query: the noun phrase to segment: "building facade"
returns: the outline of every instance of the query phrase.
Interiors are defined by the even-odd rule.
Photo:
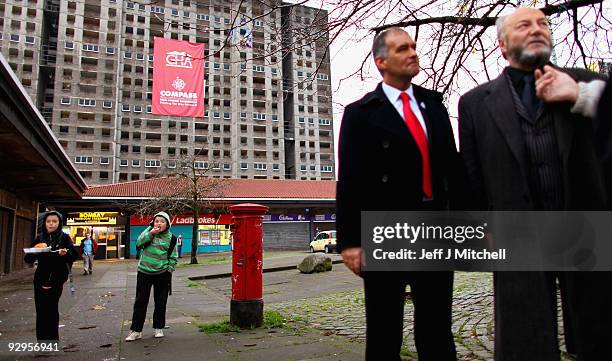
[[[149,178],[165,167],[173,167],[182,155],[196,155],[198,167],[210,168],[212,176],[228,178],[329,180],[335,179],[330,66],[328,46],[327,13],[322,10],[301,6],[281,6],[281,1],[162,0],[150,5],[150,1],[82,0],[0,0],[0,46],[2,52],[81,174],[88,184],[105,184]],[[206,116],[202,118],[178,118],[151,114],[154,36],[206,44]]]

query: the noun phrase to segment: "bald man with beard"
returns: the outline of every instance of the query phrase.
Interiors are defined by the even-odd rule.
[[[552,47],[551,33],[546,16],[538,9],[521,8],[497,21],[499,46],[509,65],[497,79],[481,85],[462,96],[459,103],[460,149],[469,175],[474,201],[472,209],[499,211],[520,211],[605,210],[607,197],[601,170],[597,159],[592,119],[570,112],[571,103],[546,103],[536,96],[534,72],[549,63]],[[572,323],[565,331],[575,337],[578,360],[602,360],[607,350],[606,344],[612,319],[610,298],[604,290],[612,283],[608,272],[494,272],[495,312],[495,361],[558,361],[560,357],[557,329],[557,280]],[[598,75],[582,69],[558,69],[578,81],[591,81]]]

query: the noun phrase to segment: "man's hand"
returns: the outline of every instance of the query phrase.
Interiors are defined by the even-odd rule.
[[[67,249],[65,248],[60,249],[58,250],[58,254],[61,256],[65,256],[67,253]]]
[[[579,93],[579,85],[569,75],[563,72],[559,71],[548,65],[545,65],[543,73],[540,69],[536,69],[534,74],[536,81],[536,95],[545,102],[562,102],[566,101],[573,102],[577,100]]]
[[[343,259],[344,264],[354,273],[359,276],[360,276],[361,267],[362,263],[363,252],[361,247],[353,247],[342,250],[341,254]]]

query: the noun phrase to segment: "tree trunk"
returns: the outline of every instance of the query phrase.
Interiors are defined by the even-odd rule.
[[[198,239],[199,217],[199,210],[195,210],[193,213],[194,220],[192,228],[192,238],[191,257],[190,264],[198,264],[198,261],[196,255],[197,255]]]

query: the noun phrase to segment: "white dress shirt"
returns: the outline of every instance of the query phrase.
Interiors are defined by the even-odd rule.
[[[400,93],[404,92],[408,94],[410,99],[409,104],[411,109],[417,118],[422,127],[424,131],[426,136],[428,135],[427,130],[426,124],[422,115],[421,110],[414,96],[412,84],[406,90],[402,91],[387,84],[382,81],[382,89],[385,94],[391,103],[397,111],[401,117],[405,121],[403,110],[403,103],[400,96]]]

